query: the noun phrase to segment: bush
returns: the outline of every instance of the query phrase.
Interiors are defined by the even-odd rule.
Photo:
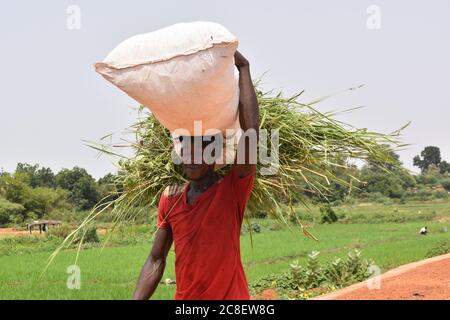
[[[378,192],[372,192],[367,194],[367,198],[370,202],[381,203],[385,203],[389,198],[383,195],[382,193]]]
[[[434,196],[435,199],[448,199],[449,197],[449,195],[447,191],[436,191],[433,196]]]
[[[306,211],[306,212],[301,214],[299,217],[301,221],[307,221],[314,222],[316,218],[315,218],[314,214],[310,211]]]
[[[433,192],[431,189],[427,188],[420,188],[419,190],[413,191],[409,191],[405,193],[405,198],[409,199],[410,200],[419,200],[421,201],[433,199]]]
[[[450,178],[448,178],[443,180],[442,179],[441,184],[442,186],[445,190],[450,191]]]
[[[405,196],[409,199],[412,200],[416,200],[423,201],[437,199],[446,199],[449,197],[448,192],[443,189],[440,189],[434,190],[430,188],[422,188],[414,192],[407,192]]]
[[[97,234],[97,228],[94,226],[90,226],[89,229],[88,227],[84,236],[83,242],[88,243],[96,243],[100,242],[100,241]]]
[[[276,220],[270,220],[270,221],[268,225],[268,229],[272,231],[276,231],[284,229],[285,225],[283,222],[280,222]]]
[[[63,221],[68,224],[77,224],[80,222],[88,215],[89,211],[85,211],[63,210],[53,210],[53,211],[46,215],[45,216],[46,219],[54,220]]]
[[[303,277],[298,268],[295,272],[292,264],[291,267],[291,272],[293,272],[293,279],[299,281],[298,283],[299,287],[303,287],[305,289],[309,289],[319,287],[322,281],[324,280],[323,275],[323,271],[319,263],[318,257],[320,252],[314,251],[308,255],[308,259],[305,272],[304,271]],[[296,275],[294,278],[294,274]]]
[[[97,230],[96,226],[90,226],[76,234],[75,238],[74,243],[79,243],[83,237],[83,243],[96,243],[100,242],[97,234]],[[50,237],[55,237],[59,238],[64,239],[74,230],[70,225],[66,224],[61,225],[56,227],[50,228],[47,234]],[[84,233],[84,238],[83,236]]]
[[[242,225],[241,231],[241,235],[243,235],[247,233],[247,232],[252,233],[260,233],[261,231],[261,226],[257,223],[250,223],[252,224],[248,224]]]
[[[319,260],[319,252],[311,252],[308,256],[308,260],[305,266],[296,261],[290,264],[290,272],[286,272],[276,275],[269,275],[258,280],[252,284],[251,289],[255,294],[265,289],[276,288],[280,293],[298,297],[293,291],[300,292],[313,289],[324,288],[332,289],[345,287],[353,283],[362,281],[368,278],[371,274],[369,268],[373,262],[362,258],[360,251],[355,250],[348,253],[345,259],[336,257],[332,260],[324,265],[320,265]]]
[[[62,225],[50,227],[47,233],[47,236],[51,237],[55,237],[63,239],[67,237],[72,231],[72,228],[67,224],[62,224]]]
[[[320,207],[321,217],[320,223],[334,223],[338,221],[338,217],[330,205],[327,205]]]
[[[429,168],[416,177],[416,179],[419,184],[423,184],[433,186],[438,185],[443,176],[439,171],[439,169],[435,166],[430,166]]]
[[[268,215],[266,211],[265,211],[260,210],[256,211],[253,217],[259,219],[263,219],[267,218]]]
[[[346,196],[343,200],[343,204],[347,205],[351,205],[352,206],[356,204],[356,200],[355,197],[351,196]]]
[[[445,254],[450,253],[450,241],[443,241],[441,242],[440,242],[429,250],[426,254],[426,258],[430,258],[436,256],[442,255]]]
[[[13,255],[19,255],[26,254],[43,251],[51,251],[57,248],[61,239],[49,237],[47,238],[39,236],[27,236],[25,237],[8,237],[0,239],[0,256]]]

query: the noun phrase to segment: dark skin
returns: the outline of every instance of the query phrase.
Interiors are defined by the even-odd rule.
[[[163,275],[165,268],[167,255],[173,242],[172,231],[170,227],[166,229],[158,229],[150,254],[141,271],[133,297],[133,299],[140,300],[147,300],[152,296],[158,285]],[[239,119],[241,128],[245,131],[251,129],[255,130],[258,135],[259,123],[259,110],[256,93],[251,79],[249,62],[240,52],[236,51],[235,56],[235,64],[239,72],[239,86],[240,90],[239,105]],[[187,201],[191,204],[205,191],[220,179],[220,176],[214,172],[214,164],[207,164],[203,160],[201,164],[193,164],[193,159],[191,164],[183,161],[183,170],[190,183],[187,194]],[[241,139],[238,148],[243,147],[245,152],[245,159],[244,163],[239,163],[235,162],[234,167],[239,177],[243,178],[256,172],[256,164],[250,163],[249,158],[250,148],[249,144],[243,139]],[[202,150],[206,147],[203,143]]]
[[[212,185],[220,179],[220,177],[214,170],[214,164],[207,164],[202,158],[202,163],[198,164],[192,163],[191,159],[194,159],[194,150],[193,145],[195,144],[194,140],[197,139],[202,140],[202,137],[187,137],[191,140],[189,142],[191,145],[191,157],[182,164],[184,173],[190,182],[188,186],[187,195],[187,203],[192,204],[198,196],[199,196],[204,192]],[[208,142],[200,142],[202,145],[202,155],[205,148],[207,146]]]

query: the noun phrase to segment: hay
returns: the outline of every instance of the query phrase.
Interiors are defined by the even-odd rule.
[[[348,176],[348,179],[338,178],[334,173],[337,168],[348,168],[342,159],[356,159],[392,165],[398,164],[388,150],[402,146],[398,138],[399,132],[385,134],[370,132],[366,129],[357,129],[334,119],[337,113],[321,113],[310,105],[298,102],[298,95],[286,98],[280,94],[274,95],[257,90],[257,94],[260,107],[260,129],[279,129],[279,166],[277,174],[273,176],[262,175],[259,169],[269,166],[258,163],[257,177],[247,210],[250,215],[258,210],[263,210],[274,216],[283,219],[283,212],[280,212],[280,203],[305,202],[305,192],[321,194],[325,198],[332,190],[328,189],[332,182],[349,186],[356,177]],[[122,186],[124,190],[115,195],[118,199],[114,201],[114,209],[120,212],[130,207],[151,206],[156,205],[162,192],[166,186],[186,182],[180,167],[173,164],[171,159],[172,142],[168,131],[161,126],[151,114],[147,114],[141,108],[141,115],[145,115],[131,128],[137,142],[130,145],[134,150],[135,158],[119,160],[119,173],[116,184]],[[111,154],[111,147],[103,145],[99,150]],[[218,172],[225,172],[230,168],[227,166]]]
[[[265,211],[270,215],[287,223],[294,211],[285,209],[291,207],[292,203],[300,202],[306,205],[306,193],[320,194],[325,198],[331,191],[329,187],[331,183],[352,186],[355,179],[348,170],[347,176],[342,177],[342,171],[346,172],[348,160],[356,159],[394,166],[398,164],[390,151],[404,146],[399,139],[400,130],[391,134],[384,134],[356,128],[335,119],[337,112],[322,113],[311,106],[323,99],[307,104],[300,103],[298,99],[300,94],[285,98],[281,93],[263,92],[257,89],[257,93],[260,109],[260,129],[279,129],[279,168],[276,176],[265,176],[260,173],[260,168],[267,165],[258,164],[257,176],[252,194],[247,207],[247,217],[258,211]],[[156,206],[162,193],[166,186],[185,182],[180,166],[175,166],[172,162],[171,153],[173,144],[168,131],[161,126],[156,119],[141,108],[139,121],[130,128],[136,140],[128,145],[134,149],[134,157],[121,159],[118,164],[119,170],[116,180],[117,191],[109,196],[111,200],[105,199],[92,212],[80,226],[80,230],[93,221],[106,210],[112,210],[115,217],[115,227],[125,222],[133,220],[136,208]],[[102,153],[110,155],[119,155],[116,151],[118,146],[102,143],[90,145]],[[64,240],[63,246],[71,241],[70,236]],[[338,167],[340,172],[339,179],[334,173]],[[225,173],[228,166],[218,170]]]

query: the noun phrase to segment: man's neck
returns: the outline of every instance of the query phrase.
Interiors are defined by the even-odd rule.
[[[196,193],[201,193],[205,191],[218,180],[217,174],[215,173],[213,169],[210,169],[207,174],[199,180],[191,181],[191,186],[192,190]]]

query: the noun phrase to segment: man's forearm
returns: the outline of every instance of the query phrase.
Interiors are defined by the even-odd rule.
[[[240,92],[239,113],[239,117],[241,128],[244,130],[253,129],[258,133],[259,125],[259,111],[257,98],[254,86],[251,78],[249,65],[245,64],[239,68],[239,84]]]
[[[257,97],[253,83],[251,78],[249,62],[239,51],[236,51],[234,56],[235,60],[235,64],[239,71],[239,87],[240,91],[239,102],[239,120],[241,128],[244,132],[244,133],[239,142],[237,156],[235,162],[235,166],[239,177],[244,177],[253,173],[256,167],[256,147],[258,142],[259,128],[259,109]],[[256,139],[249,139],[256,133]]]
[[[152,295],[156,289],[163,275],[165,267],[165,261],[161,260],[159,261],[155,261],[149,258],[142,269],[133,297],[133,299],[138,300],[148,300]]]

